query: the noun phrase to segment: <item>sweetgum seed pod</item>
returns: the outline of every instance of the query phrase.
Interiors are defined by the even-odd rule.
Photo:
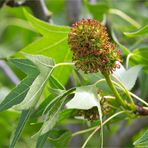
[[[115,50],[116,47],[115,44],[111,43],[109,40],[108,34],[105,27],[98,21],[91,19],[82,19],[82,20],[73,24],[70,32],[68,35],[68,43],[73,53],[73,61],[75,61],[75,65],[77,69],[80,69],[86,73],[95,73],[99,71],[108,73],[109,74],[113,72],[116,68],[119,68],[119,65],[116,64],[116,61],[121,61],[120,58],[120,52]]]

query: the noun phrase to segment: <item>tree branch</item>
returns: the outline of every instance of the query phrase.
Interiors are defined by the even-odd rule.
[[[22,2],[20,2],[13,0],[8,0],[6,3],[7,6],[14,7],[26,6],[26,7],[30,8],[34,15],[36,17],[47,22],[49,22],[51,17],[51,12],[49,12],[45,4],[44,0],[33,0],[35,1],[31,0],[26,0]]]
[[[0,8],[3,6],[6,0],[0,0]]]
[[[4,61],[0,61],[0,68],[3,70],[6,75],[14,85],[15,85],[19,84],[20,80],[18,78],[11,69]]]
[[[49,22],[51,17],[51,12],[49,12],[45,4],[44,0],[37,0],[33,1],[29,0],[26,0],[24,4],[24,6],[28,6],[32,11],[35,17],[36,16],[38,18],[47,22]]]
[[[64,1],[66,2],[67,18],[67,19],[70,25],[74,23],[75,22],[80,20],[81,9],[82,5],[82,1],[80,0],[68,0]]]
[[[8,0],[1,0],[0,3],[0,8],[5,4],[10,7],[16,7],[25,6],[29,7],[32,11],[34,15],[35,16],[40,19],[45,21],[49,22],[50,18],[51,18],[51,14],[48,10],[45,4],[44,0],[33,0],[35,1],[29,0],[22,1]],[[14,85],[16,85],[21,81],[18,78],[11,69],[6,63],[7,62],[1,61],[0,62],[0,67],[4,72],[6,75]]]
[[[137,106],[137,113],[142,116],[148,116],[148,107],[141,106],[137,105],[136,108]]]

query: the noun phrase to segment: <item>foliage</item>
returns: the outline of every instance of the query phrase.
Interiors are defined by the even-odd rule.
[[[50,0],[47,4],[49,8],[54,14],[53,20],[59,25],[47,23],[36,18],[25,9],[17,8],[5,8],[0,17],[4,19],[4,23],[2,20],[0,37],[1,41],[0,50],[0,59],[5,60],[21,80],[19,84],[14,87],[6,78],[3,72],[0,71],[0,79],[5,80],[0,83],[0,125],[5,128],[5,131],[2,130],[2,136],[4,132],[4,138],[0,142],[0,146],[4,147],[9,145],[9,138],[11,148],[22,145],[27,146],[27,142],[26,137],[32,137],[31,141],[28,145],[39,148],[46,146],[57,147],[68,147],[72,139],[76,136],[83,134],[86,136],[88,132],[94,131],[83,142],[82,147],[94,145],[97,142],[88,143],[92,136],[99,130],[101,130],[100,147],[103,147],[103,138],[108,136],[105,124],[109,129],[111,122],[110,135],[117,126],[116,124],[123,120],[131,121],[144,114],[139,109],[148,110],[148,104],[146,98],[148,95],[147,91],[148,77],[148,56],[147,35],[148,31],[147,18],[141,13],[136,14],[127,11],[138,4],[133,2],[120,2],[118,4],[110,0],[105,3],[92,4],[85,0],[83,9],[93,18],[100,21],[105,25],[106,23],[112,40],[122,52],[123,63],[119,65],[121,69],[117,69],[112,73],[99,72],[90,74],[86,74],[81,71],[76,69],[75,64],[72,60],[72,54],[68,44],[68,35],[70,31],[70,27],[64,25],[69,23],[63,20],[63,26],[59,19],[63,12],[59,13],[63,10],[64,4],[64,0],[60,1],[61,7]],[[88,129],[86,129],[75,132],[65,129],[67,124],[78,124]],[[147,134],[147,130],[142,136],[132,144],[140,146],[148,144]],[[69,80],[72,76],[75,85],[68,85]],[[141,93],[139,98],[134,93],[138,89]],[[121,4],[125,4],[121,10],[117,9]],[[133,98],[138,99],[138,105],[134,103]],[[15,17],[9,18],[9,14],[15,15]],[[11,128],[9,124],[13,124]],[[12,134],[10,139],[10,133]]]
[[[147,146],[148,142],[148,130],[141,136],[143,137],[141,137],[137,140],[134,142],[134,145]]]

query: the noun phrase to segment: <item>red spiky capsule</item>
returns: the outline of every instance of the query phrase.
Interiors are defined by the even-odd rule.
[[[108,34],[105,27],[99,22],[95,20],[91,19],[82,19],[82,20],[73,24],[70,32],[68,35],[68,43],[73,53],[73,60],[77,64],[75,64],[78,69],[80,69],[86,73],[91,73],[98,72],[99,70],[102,72],[107,72],[108,74],[112,73],[115,68],[119,66],[117,64],[116,66],[116,61],[120,61],[120,56],[119,52],[115,51],[115,44],[111,43],[109,40]]]

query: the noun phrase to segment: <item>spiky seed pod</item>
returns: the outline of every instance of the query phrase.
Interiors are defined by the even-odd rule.
[[[99,119],[99,115],[97,107],[94,107],[88,110],[79,110],[78,114],[79,116],[83,116],[84,118],[85,119],[89,121],[99,120],[97,119]]]
[[[104,98],[104,97],[101,93],[100,97],[101,101],[100,99],[100,103],[103,115],[104,116],[111,112],[111,107],[110,107],[108,99]]]
[[[80,69],[86,73],[94,73],[99,71],[108,73],[109,74],[113,72],[118,66],[115,61],[120,61],[120,53],[115,51],[115,44],[111,43],[109,40],[108,34],[105,27],[99,22],[95,20],[91,19],[82,19],[82,20],[73,24],[70,32],[68,35],[68,43],[73,53],[73,60],[77,64],[75,64],[78,69]]]

